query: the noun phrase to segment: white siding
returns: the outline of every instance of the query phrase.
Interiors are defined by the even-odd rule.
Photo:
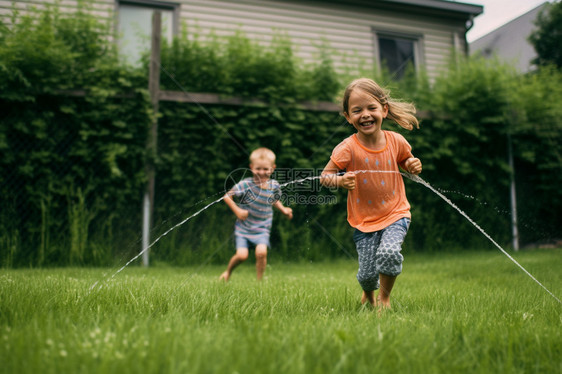
[[[286,2],[253,0],[231,1],[197,0],[182,0],[181,5],[181,19],[189,25],[197,26],[203,31],[215,30],[218,35],[226,35],[240,29],[253,39],[268,42],[277,30],[283,31],[290,37],[296,48],[297,54],[307,62],[312,62],[316,58],[318,50],[316,46],[328,44],[336,52],[332,55],[336,66],[356,67],[362,63],[375,63],[375,54],[372,30],[401,33],[421,36],[422,63],[427,70],[430,78],[434,78],[442,67],[446,65],[453,47],[464,53],[464,21],[454,21],[415,15],[333,4],[319,6],[317,2]],[[462,43],[453,44],[455,33],[463,36]]]
[[[268,43],[277,32],[288,36],[295,47],[295,53],[306,62],[314,62],[319,52],[318,46],[327,45],[333,50],[332,57],[337,67],[355,69],[361,64],[372,64],[376,63],[372,29],[382,32],[392,32],[420,36],[421,62],[426,69],[430,78],[434,78],[447,62],[453,48],[465,53],[464,21],[378,10],[371,8],[352,6],[340,4],[301,1],[243,0],[166,0],[180,4],[180,18],[182,23],[199,31],[203,36],[213,31],[218,35],[230,35],[238,30],[242,31],[249,37],[259,42]],[[104,19],[114,20],[115,0],[92,0],[90,3],[95,14]],[[12,5],[11,0],[0,0],[0,13],[7,23],[6,17]],[[24,10],[28,5],[38,5],[48,0],[15,1],[16,8]],[[77,8],[75,0],[62,0],[61,5],[64,11],[72,11]]]

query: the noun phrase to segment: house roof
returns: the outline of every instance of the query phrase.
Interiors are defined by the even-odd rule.
[[[546,6],[546,2],[508,22],[487,34],[470,43],[470,51],[479,53],[488,58],[497,55],[501,60],[512,63],[521,72],[528,72],[535,68],[532,64],[532,60],[537,56],[536,51],[532,45],[528,40],[529,35],[536,27],[534,23],[540,11]]]
[[[481,14],[483,11],[483,6],[473,4],[449,1],[447,0],[382,0],[381,2],[412,6],[416,7],[425,8],[431,10],[437,10],[471,15],[475,16]]]
[[[321,2],[328,2],[367,7],[375,7],[381,9],[416,12],[420,14],[451,17],[459,19],[471,19],[483,12],[483,6],[479,5],[445,0],[327,0]]]

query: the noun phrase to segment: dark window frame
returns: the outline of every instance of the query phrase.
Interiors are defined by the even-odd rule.
[[[422,52],[423,48],[423,35],[419,34],[392,31],[373,28],[372,30],[374,49],[374,58],[377,68],[381,71],[383,67],[383,62],[381,59],[381,54],[380,39],[391,39],[405,41],[403,40],[410,41],[412,44],[413,65],[416,72],[419,72],[423,63],[423,56]],[[395,76],[398,72],[390,72]],[[404,66],[400,66],[400,71]],[[400,79],[401,75],[396,78]]]

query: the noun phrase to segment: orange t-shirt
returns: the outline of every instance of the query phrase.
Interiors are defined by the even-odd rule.
[[[365,232],[379,231],[402,218],[411,218],[410,209],[406,196],[404,183],[398,165],[408,158],[413,157],[409,143],[402,135],[389,131],[383,131],[386,139],[386,145],[383,149],[377,150],[370,149],[360,144],[355,134],[347,138],[335,147],[330,159],[342,170],[349,172],[356,172],[356,188],[348,191],[347,205],[348,215],[348,221],[351,226]]]

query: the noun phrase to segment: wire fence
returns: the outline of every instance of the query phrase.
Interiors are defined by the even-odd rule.
[[[101,114],[81,95],[59,95],[41,99],[37,105],[19,105],[7,110],[7,116],[2,123],[0,221],[0,260],[3,267],[86,265],[108,265],[126,262],[142,250],[141,238],[143,197],[146,187],[147,136],[150,117],[132,113],[144,111],[125,107],[136,98],[114,98],[103,105],[123,106],[121,113]],[[240,175],[235,175],[236,170],[247,171],[248,155],[238,149],[239,145],[229,140],[232,135],[244,140],[245,134],[224,135],[215,143],[207,144],[210,110],[200,111],[201,104],[193,105],[187,121],[170,114],[170,106],[162,105],[156,167],[154,214],[150,236],[152,241],[208,203],[219,198]],[[295,259],[345,255],[351,249],[339,241],[337,232],[326,236],[321,217],[330,216],[328,207],[346,201],[337,191],[322,191],[317,182],[308,181],[286,186],[282,197],[284,204],[296,206],[298,217],[290,224],[277,217],[272,234],[280,257]],[[224,204],[218,204],[191,222],[172,232],[151,250],[154,261],[182,264],[199,263],[231,237],[234,217]],[[273,177],[284,183],[317,175],[321,171],[309,167],[293,168],[279,167]],[[232,117],[254,116],[262,108],[251,109],[241,106],[227,108]],[[327,160],[331,143],[321,152],[312,149],[307,157]],[[334,131],[328,131],[324,138],[337,142],[342,136],[334,137]],[[340,120],[336,113],[323,113],[329,121]],[[244,143],[249,152],[260,140]],[[337,219],[345,226],[345,207]],[[216,261],[223,262],[230,252],[217,256]],[[234,132],[230,121],[224,130]],[[210,162],[220,152],[222,160]],[[263,131],[250,127],[247,132]],[[22,118],[21,113],[28,113],[28,118]],[[178,133],[184,133],[180,142]],[[327,244],[331,251],[324,251]]]

